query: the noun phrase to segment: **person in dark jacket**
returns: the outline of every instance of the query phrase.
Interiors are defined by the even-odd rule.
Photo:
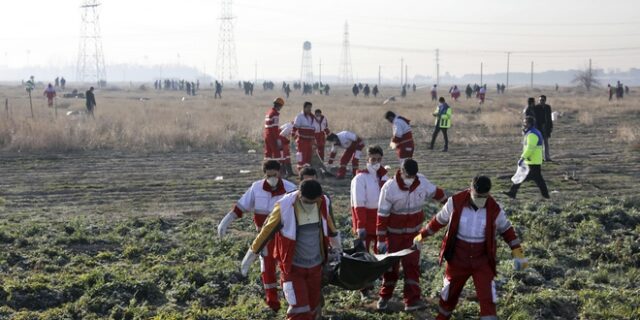
[[[546,123],[546,119],[544,114],[543,105],[535,105],[535,99],[532,97],[528,98],[527,106],[525,110],[525,116],[532,116],[535,120],[535,127],[538,131],[543,132],[543,128],[545,127]]]
[[[544,142],[544,160],[550,162],[552,161],[550,155],[549,144],[549,140],[551,133],[553,129],[552,115],[552,111],[550,105],[546,104],[546,95],[540,95],[539,99],[539,103],[536,107],[537,109],[541,108],[543,110],[544,118],[544,126],[542,126],[542,130],[540,130],[543,136]]]
[[[87,112],[93,117],[94,117],[94,110],[96,106],[95,96],[94,95],[93,90],[94,92],[94,87],[90,87],[90,89],[85,93],[86,101]]]

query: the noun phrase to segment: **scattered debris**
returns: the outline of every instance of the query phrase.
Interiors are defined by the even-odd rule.
[[[220,181],[224,179],[223,176],[216,176],[214,180],[215,181]]]
[[[256,152],[257,151],[253,149],[249,149],[247,152],[250,154],[255,154]]]
[[[242,174],[246,174],[252,172],[249,170],[243,170],[245,169],[239,171],[241,175]]]
[[[383,102],[383,105],[386,105],[387,103],[396,101],[396,100],[395,96],[392,96],[388,98]]]

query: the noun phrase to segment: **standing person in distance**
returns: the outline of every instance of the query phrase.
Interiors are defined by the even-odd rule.
[[[89,88],[89,89],[85,94],[86,102],[86,106],[88,114],[93,118],[94,118],[94,111],[96,107],[96,102],[94,92],[94,88],[93,86]]]
[[[444,97],[439,97],[439,104],[433,114],[436,118],[434,131],[432,135],[431,143],[429,149],[433,150],[436,138],[439,132],[441,131],[443,135],[445,144],[442,151],[447,153],[448,149],[448,136],[447,131],[451,126],[452,110],[450,106],[445,101]]]
[[[540,130],[543,136],[544,144],[544,161],[552,162],[550,154],[549,141],[551,134],[553,130],[552,111],[550,105],[546,103],[547,99],[545,95],[540,95],[539,99],[539,103],[537,107],[541,109],[544,117],[544,124]]]

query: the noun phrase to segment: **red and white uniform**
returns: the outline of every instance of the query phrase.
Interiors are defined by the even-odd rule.
[[[314,122],[315,132],[315,137],[316,145],[319,157],[324,161],[325,146],[326,136],[330,134],[331,132],[328,127],[328,122],[325,116],[321,116],[320,118],[316,118]]]
[[[348,162],[352,161],[352,172],[355,177],[359,165],[359,161],[364,144],[363,140],[354,133],[347,131],[343,131],[336,134],[338,136],[339,144],[335,144],[332,146],[328,163],[333,165],[337,152],[336,147],[340,147],[346,150],[345,151],[340,159],[340,165],[336,177],[341,178],[346,175],[346,167]]]
[[[297,189],[296,185],[284,179],[280,179],[275,190],[272,190],[270,186],[264,178],[253,183],[236,204],[233,209],[234,214],[240,219],[245,212],[254,212],[253,218],[256,229],[259,232],[275,205],[284,195]],[[279,301],[277,292],[276,261],[273,257],[274,247],[274,241],[269,241],[266,246],[267,250],[261,254],[261,276],[266,294],[266,302],[270,305],[279,305]]]
[[[496,235],[500,234],[512,249],[520,248],[520,242],[514,230],[505,213],[493,198],[489,197],[486,202],[485,208],[474,208],[471,204],[470,190],[466,190],[452,196],[421,232],[424,237],[428,236],[447,226],[449,226],[443,240],[440,255],[440,263],[444,260],[448,261],[443,279],[444,284],[440,295],[438,319],[448,319],[457,304],[460,293],[469,277],[473,277],[475,287],[480,306],[480,317],[495,318],[497,297],[493,279],[496,274]]]
[[[359,170],[355,177],[351,180],[351,189],[350,193],[351,197],[352,227],[353,232],[357,234],[363,230],[366,231],[365,245],[368,252],[372,243],[375,250],[376,234],[376,228],[378,205],[380,190],[383,185],[388,179],[387,175],[387,170],[382,167],[375,172],[371,172],[367,169],[363,170]]]
[[[420,231],[424,218],[423,206],[426,200],[431,199],[443,203],[447,200],[444,191],[433,184],[419,173],[410,186],[406,186],[399,169],[394,179],[387,181],[382,187],[379,199],[377,221],[377,236],[379,242],[387,242],[389,252],[394,252],[413,247],[413,239]],[[411,305],[421,298],[419,283],[419,264],[420,254],[417,250],[401,259],[404,272],[404,305]],[[388,299],[392,296],[398,278],[399,264],[395,264],[391,271],[384,274],[382,286],[379,293],[381,298]]]
[[[324,194],[317,203],[317,215],[313,221],[306,217],[301,221],[296,211],[296,203],[300,198],[299,190],[286,195],[278,201],[264,227],[251,246],[252,252],[258,252],[264,247],[265,243],[271,236],[276,235],[273,241],[275,244],[274,257],[278,261],[281,272],[281,279],[284,295],[289,305],[287,312],[287,319],[298,319],[309,320],[316,319],[320,306],[322,283],[322,266],[327,260],[330,247],[339,239],[337,230],[330,215],[330,199]],[[306,267],[295,264],[297,251],[296,246],[299,230],[309,227],[311,225],[318,228],[317,234],[320,238],[318,242],[319,248],[312,249],[319,251],[320,259],[317,264]]]
[[[481,87],[478,92],[478,97],[480,101],[481,104],[484,103],[486,94],[486,89],[483,87]]]
[[[294,118],[293,134],[296,138],[296,145],[297,151],[296,155],[297,165],[297,169],[301,170],[304,165],[311,163],[312,153],[315,142],[315,127],[314,125],[315,119],[314,115],[301,112]]]
[[[279,111],[272,107],[267,113],[265,117],[265,122],[263,134],[264,140],[264,160],[278,160],[280,157],[280,151],[278,147],[279,131]]]
[[[412,135],[412,130],[410,124],[410,120],[400,116],[396,116],[393,122],[393,136],[391,141],[396,144],[396,154],[401,164],[405,159],[412,158],[414,151],[414,143]]]
[[[282,163],[289,164],[291,163],[290,152],[290,139],[292,132],[293,126],[293,122],[288,122],[280,126],[280,131],[279,138],[281,142],[281,154],[280,159]]]
[[[56,92],[54,88],[52,87],[47,87],[44,92],[43,94],[47,97],[49,107],[53,106],[53,100],[56,96]]]

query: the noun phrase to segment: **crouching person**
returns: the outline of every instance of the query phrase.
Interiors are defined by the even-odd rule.
[[[315,319],[320,313],[322,270],[324,264],[332,259],[339,259],[342,250],[340,237],[329,212],[329,199],[323,193],[320,183],[314,180],[306,180],[301,182],[298,190],[284,196],[281,200],[277,202],[267,221],[247,252],[242,262],[241,269],[242,274],[246,276],[251,265],[272,237],[276,237],[274,255],[281,269],[281,279],[283,291],[289,306],[287,313],[287,319]]]
[[[496,275],[496,246],[495,235],[500,234],[504,240],[511,248],[515,266],[517,270],[528,268],[528,262],[520,245],[520,241],[506,215],[490,194],[491,180],[485,176],[478,176],[473,179],[470,188],[452,196],[443,207],[420,232],[414,239],[414,244],[418,249],[423,238],[430,236],[444,227],[449,226],[443,240],[440,255],[440,264],[444,258],[447,262],[439,304],[439,312],[436,319],[440,320],[449,319],[457,303],[461,292],[467,280],[472,277],[480,306],[480,319],[496,319],[496,296],[495,285],[493,280]]]

